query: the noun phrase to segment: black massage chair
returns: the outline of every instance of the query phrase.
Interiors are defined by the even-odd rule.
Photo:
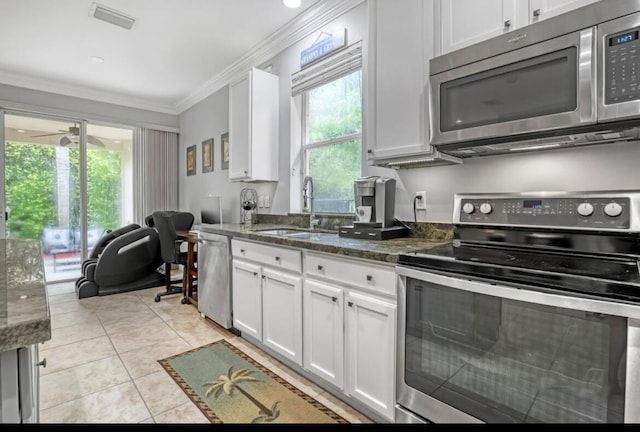
[[[79,299],[160,286],[164,284],[164,275],[156,270],[164,263],[160,253],[160,243],[158,233],[154,228],[151,220],[147,216],[146,223],[150,226],[142,227],[137,224],[130,224],[115,230],[109,231],[98,240],[89,257],[82,264],[82,276],[75,282],[75,290]]]

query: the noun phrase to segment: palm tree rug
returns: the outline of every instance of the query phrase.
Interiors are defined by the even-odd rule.
[[[348,423],[348,421],[321,403],[305,393],[224,339],[158,361],[197,406],[212,423]]]

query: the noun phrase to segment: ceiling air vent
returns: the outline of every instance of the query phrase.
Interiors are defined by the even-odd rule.
[[[130,30],[135,22],[135,19],[123,13],[106,7],[93,2],[90,12],[90,16],[108,23]]]

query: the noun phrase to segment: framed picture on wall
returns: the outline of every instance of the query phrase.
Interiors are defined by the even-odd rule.
[[[212,172],[214,169],[214,155],[213,151],[214,147],[214,138],[209,139],[202,142],[202,173]]]
[[[228,169],[229,167],[229,134],[228,132],[221,135],[221,168],[224,169]]]
[[[186,162],[187,174],[188,176],[197,174],[196,173],[196,145],[191,146],[187,147],[186,152]]]

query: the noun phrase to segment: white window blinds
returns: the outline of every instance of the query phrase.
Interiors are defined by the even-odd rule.
[[[360,41],[329,57],[317,63],[311,65],[293,74],[292,75],[292,96],[294,96],[336,79],[353,71],[361,69],[362,65],[362,42]]]

